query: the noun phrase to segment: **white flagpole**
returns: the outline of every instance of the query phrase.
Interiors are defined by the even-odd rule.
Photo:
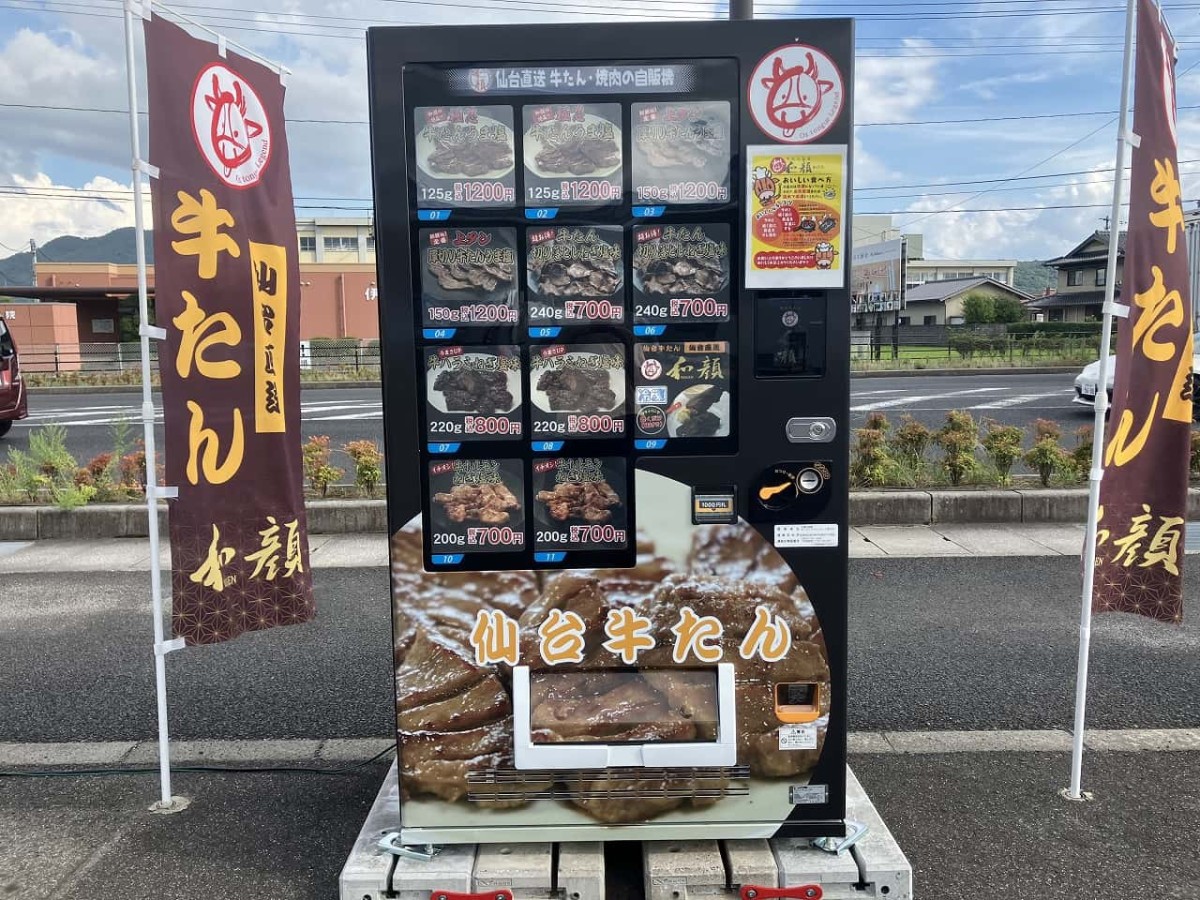
[[[1110,337],[1113,318],[1120,229],[1119,222],[1124,186],[1124,171],[1132,138],[1129,121],[1130,97],[1134,51],[1134,31],[1136,0],[1128,0],[1115,176],[1113,188],[1097,391],[1096,395],[1092,455],[1089,477],[1088,519],[1083,554],[1083,581],[1076,686],[1076,695],[1070,787],[1062,793],[1069,800],[1091,799],[1081,791],[1082,763],[1085,727],[1091,630],[1092,602],[1096,561],[1100,486],[1104,471],[1104,434],[1108,405],[1107,380],[1109,371]]]
[[[170,493],[158,485],[155,438],[155,412],[152,395],[150,351],[150,338],[165,338],[165,330],[152,328],[149,320],[142,175],[150,168],[142,161],[139,130],[133,12],[135,0],[124,0],[124,23],[134,202],[142,387],[142,414],[146,470],[146,494],[150,551],[151,594],[153,613],[155,678],[157,699],[160,800],[150,808],[156,812],[175,812],[187,807],[187,799],[172,796],[165,663],[165,654],[182,646],[182,641],[165,641],[163,621],[163,600],[160,565],[160,542],[157,499]]]

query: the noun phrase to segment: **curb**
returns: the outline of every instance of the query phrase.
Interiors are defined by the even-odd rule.
[[[950,524],[1082,524],[1086,519],[1088,490],[1080,489],[1052,489],[940,490],[932,491],[906,490],[852,491],[850,495],[850,523],[852,527],[876,525],[919,526]],[[148,534],[147,508],[143,505],[98,504],[71,510],[43,506],[0,507],[0,541],[67,540],[90,540],[114,538],[145,538]],[[315,535],[387,533],[387,501],[381,500],[315,500],[307,503],[309,533]],[[1200,488],[1189,488],[1188,519],[1200,519]],[[158,506],[160,529],[165,533],[167,525],[167,506]]]
[[[852,380],[858,378],[868,379],[881,378],[940,376],[1032,375],[1057,374],[1078,374],[1082,366],[1032,366],[1026,367],[960,368],[938,369],[908,369],[851,371]]]
[[[941,377],[958,376],[1077,374],[1081,367],[1077,366],[1065,367],[1032,367],[1021,367],[928,369],[908,369],[851,371],[851,379],[859,379],[937,376]],[[126,394],[141,393],[141,384],[131,385],[44,385],[30,387],[31,391],[41,394]],[[381,388],[381,382],[377,380],[367,380],[320,382],[306,382],[301,380],[301,389],[324,390]],[[159,387],[155,386],[154,391],[158,391]]]

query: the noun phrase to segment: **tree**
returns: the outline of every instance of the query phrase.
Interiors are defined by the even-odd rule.
[[[1027,318],[1027,313],[1023,304],[1016,297],[999,297],[994,299],[994,322],[1005,324],[1015,323],[1023,321]]]
[[[995,300],[991,297],[983,294],[973,293],[966,296],[963,301],[963,312],[965,325],[973,325],[990,324],[996,320]]]

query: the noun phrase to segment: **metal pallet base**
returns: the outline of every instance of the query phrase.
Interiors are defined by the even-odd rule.
[[[869,826],[869,833],[850,849],[836,855],[813,848],[806,839],[644,842],[642,846],[646,900],[697,900],[712,897],[738,898],[741,885],[781,888],[812,884],[821,886],[824,900],[912,900],[911,867],[851,770],[847,771],[847,818]],[[378,847],[379,839],[399,828],[398,786],[395,765],[388,774],[338,880],[341,900],[429,900],[433,890],[476,893],[505,888],[511,890],[516,900],[605,900],[606,876],[602,843],[446,845],[430,861],[399,857]]]

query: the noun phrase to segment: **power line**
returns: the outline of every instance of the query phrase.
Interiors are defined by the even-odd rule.
[[[1084,112],[1064,112],[964,118],[897,121],[860,122],[855,124],[855,128],[876,127],[899,127],[960,124],[977,124],[995,122],[1110,116],[1117,115],[1115,110]],[[0,108],[10,108],[46,111],[128,115],[127,109],[9,102],[0,102]],[[353,125],[365,126],[371,123],[366,119],[337,119],[286,117],[286,124]],[[1184,105],[1176,107],[1178,111],[1190,111],[1200,109],[1200,105]],[[147,116],[147,110],[140,110],[138,115]]]

